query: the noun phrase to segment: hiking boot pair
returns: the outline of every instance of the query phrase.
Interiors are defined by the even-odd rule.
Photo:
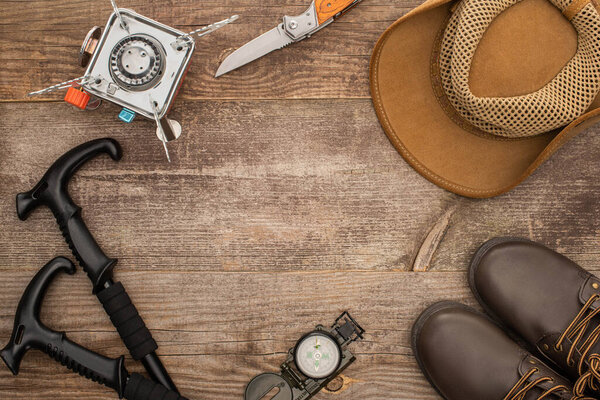
[[[567,258],[539,244],[524,239],[498,238],[486,243],[477,251],[469,268],[469,284],[474,294],[488,315],[484,315],[466,306],[452,302],[436,303],[422,313],[413,327],[412,346],[418,364],[429,381],[446,400],[531,400],[552,399],[579,400],[600,399],[600,280]]]

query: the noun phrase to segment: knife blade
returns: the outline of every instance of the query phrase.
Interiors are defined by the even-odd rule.
[[[282,23],[271,30],[254,39],[235,51],[226,58],[217,70],[215,77],[218,77],[226,73],[238,68],[275,50],[280,49],[294,42],[290,36],[286,34]]]
[[[327,26],[340,16],[358,4],[361,0],[314,0],[304,13],[297,16],[284,16],[283,23],[242,46],[227,57],[218,68],[215,77],[223,75],[255,60],[271,52],[302,40],[311,36],[316,32]]]

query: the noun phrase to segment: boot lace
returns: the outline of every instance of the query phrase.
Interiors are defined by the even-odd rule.
[[[537,368],[533,368],[520,379],[505,397],[503,400],[524,400],[529,391],[544,382],[551,382],[555,380],[551,377],[541,377],[528,383],[530,377],[540,370]],[[548,399],[551,395],[563,392],[570,392],[570,388],[564,385],[556,385],[542,393],[536,400]],[[570,400],[595,400],[589,397],[584,397],[580,395],[574,395]]]
[[[580,344],[586,331],[587,331],[591,320],[600,313],[600,308],[591,311],[592,304],[600,298],[600,294],[594,294],[590,298],[584,305],[577,315],[559,338],[555,345],[555,350],[560,351],[564,342],[568,339],[573,343],[567,355],[567,364],[571,367],[575,366],[574,355],[578,348],[581,356],[577,366],[577,370],[580,377],[575,384],[573,390],[576,395],[582,396],[587,388],[597,391],[600,381],[600,355],[596,353],[589,354],[592,348],[600,338],[600,324],[592,330],[585,341]],[[586,358],[588,370],[584,372],[586,364]]]

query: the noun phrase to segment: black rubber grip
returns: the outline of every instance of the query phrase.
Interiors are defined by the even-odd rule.
[[[111,278],[113,269],[117,262],[117,259],[107,257],[99,246],[87,227],[81,215],[81,208],[74,206],[75,210],[70,216],[66,217],[60,215],[52,209],[62,234],[66,242],[77,260],[89,277],[93,284],[93,292],[95,293],[102,289],[105,282]]]
[[[125,388],[124,397],[128,400],[189,400],[186,398],[181,396],[176,392],[168,390],[163,386],[152,381],[136,373],[132,373],[129,378]]]
[[[140,360],[147,355],[155,351],[158,347],[156,342],[152,337],[151,333],[146,326],[121,283],[119,281],[98,293],[97,296],[132,356],[136,360]]]
[[[63,365],[82,376],[93,381],[107,386],[113,389],[122,395],[122,389],[125,375],[124,356],[115,359],[111,359],[89,350],[71,341],[62,333],[54,333],[61,339],[48,343],[44,350],[49,356]]]

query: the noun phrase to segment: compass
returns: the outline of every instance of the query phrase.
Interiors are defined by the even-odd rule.
[[[336,339],[324,331],[314,331],[302,337],[296,346],[294,354],[295,362],[298,369],[305,375],[309,377],[318,379],[326,377],[330,375],[340,366],[342,351]]]
[[[256,376],[247,384],[244,400],[309,400],[351,364],[355,361],[355,357],[347,347],[353,342],[363,338],[364,330],[347,312],[343,312],[330,328],[320,325],[300,338],[294,347],[289,350],[285,362],[281,365],[279,374],[271,373],[264,373]]]

